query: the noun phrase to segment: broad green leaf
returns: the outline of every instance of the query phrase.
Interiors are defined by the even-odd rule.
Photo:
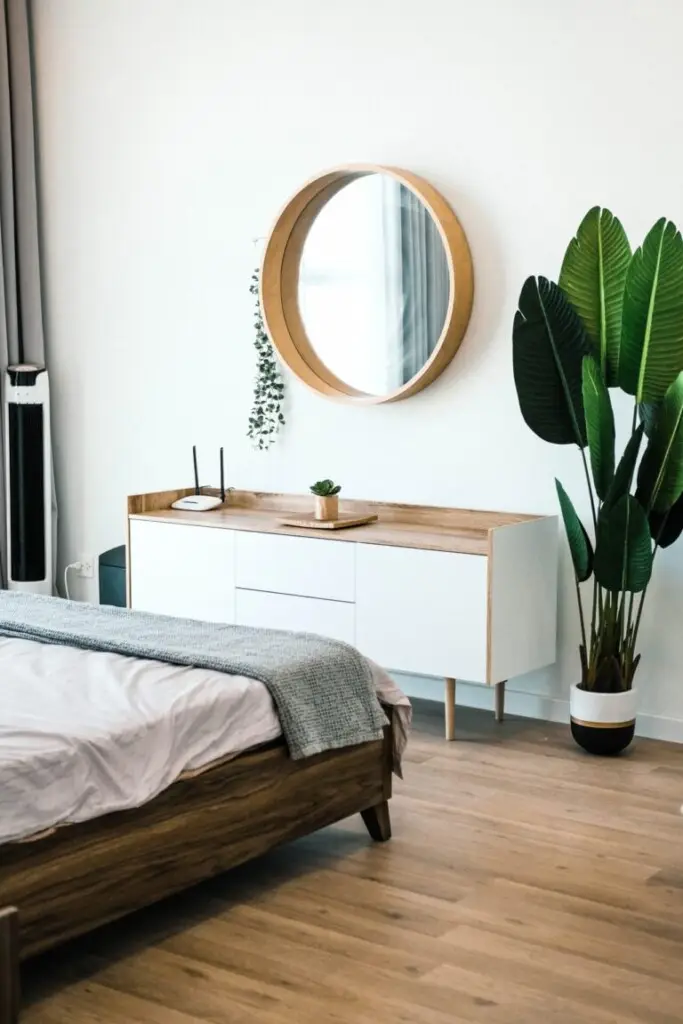
[[[600,366],[593,355],[584,356],[582,370],[582,386],[586,429],[595,489],[598,496],[601,500],[605,499],[614,476],[615,448],[615,429],[613,412],[609,393],[604,381]]]
[[[575,236],[566,250],[558,283],[580,316],[588,334],[597,350],[604,379],[608,386],[618,386],[622,311],[625,279],[631,256],[631,251],[627,236],[621,223],[609,210],[595,207],[586,214]]]
[[[683,494],[668,511],[664,512],[651,511],[649,518],[650,531],[653,539],[660,547],[665,548],[670,546],[676,541],[683,531]]]
[[[629,440],[618,464],[611,484],[605,498],[601,514],[606,514],[616,501],[630,492],[632,482],[639,453],[645,426],[641,423],[636,429]]]
[[[683,368],[683,240],[675,225],[662,218],[649,232],[643,244],[634,254],[627,271],[623,306],[619,383],[626,392],[635,396],[638,403],[656,400],[663,397],[669,386]]]
[[[561,511],[576,577],[579,582],[583,582],[590,577],[593,565],[593,550],[589,537],[568,495],[559,480],[555,479],[555,483]]]
[[[542,439],[551,443],[586,445],[586,434],[582,392],[582,360],[591,350],[590,343],[578,316],[558,286],[544,278],[529,277],[523,286],[513,328],[513,370],[520,408],[527,425]]]
[[[650,438],[640,466],[638,478],[638,499],[646,510],[665,511],[675,503],[683,492],[683,373],[682,371],[668,389],[662,403],[656,425]]]
[[[641,421],[644,427],[645,434],[648,438],[652,436],[658,419],[661,407],[661,401],[646,402],[638,404],[638,413]]]
[[[652,547],[647,518],[640,505],[632,495],[625,495],[617,501],[611,509],[599,521],[594,563],[594,572],[599,585],[610,591],[620,591],[639,592],[645,589],[649,581],[652,567]]]

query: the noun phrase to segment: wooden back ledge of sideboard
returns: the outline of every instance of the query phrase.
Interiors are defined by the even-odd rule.
[[[369,525],[334,531],[318,531],[282,526],[279,520],[284,516],[312,511],[312,495],[267,493],[236,490],[230,492],[224,505],[210,512],[186,512],[170,509],[172,502],[193,492],[192,488],[174,490],[128,497],[128,514],[133,518],[150,519],[204,526],[321,539],[402,546],[476,554],[488,554],[490,531],[546,517],[535,515],[344,499],[340,499],[340,513],[359,514],[377,514],[378,521]],[[202,487],[202,493],[217,494],[215,489]]]

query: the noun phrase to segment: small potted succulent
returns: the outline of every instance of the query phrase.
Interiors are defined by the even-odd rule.
[[[338,495],[341,489],[341,485],[336,485],[331,479],[325,479],[315,483],[310,487],[311,493],[315,495],[315,519],[323,521],[333,520],[337,518],[339,513],[338,500]]]

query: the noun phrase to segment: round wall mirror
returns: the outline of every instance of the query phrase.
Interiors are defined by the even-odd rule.
[[[279,356],[299,378],[322,394],[356,402],[391,402],[418,392],[434,380],[453,357],[463,337],[471,311],[473,286],[471,258],[465,235],[453,211],[435,189],[417,176],[391,168],[365,166],[336,169],[308,183],[284,208],[268,240],[260,281],[265,324]]]

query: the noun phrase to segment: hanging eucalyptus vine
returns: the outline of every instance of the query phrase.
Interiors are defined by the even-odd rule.
[[[282,407],[285,389],[284,382],[275,355],[272,344],[265,330],[259,292],[259,270],[252,274],[250,293],[255,296],[255,317],[254,321],[255,337],[254,344],[257,354],[257,368],[254,386],[254,402],[249,418],[248,436],[258,450],[267,450],[273,444],[280,429],[285,423]]]

